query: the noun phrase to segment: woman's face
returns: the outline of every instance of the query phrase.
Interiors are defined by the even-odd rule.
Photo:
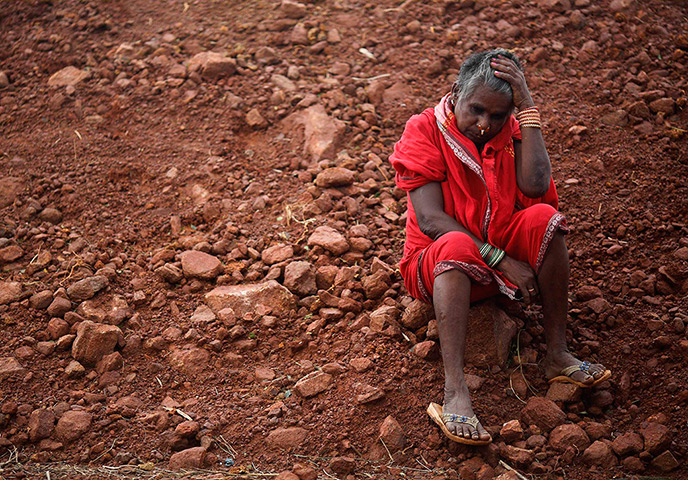
[[[456,103],[454,109],[458,130],[476,144],[484,144],[498,134],[511,114],[513,109],[512,99],[511,95],[497,92],[484,85],[479,85],[473,93],[462,101]]]

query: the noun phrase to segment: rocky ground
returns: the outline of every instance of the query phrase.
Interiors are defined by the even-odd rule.
[[[686,478],[688,441],[685,411],[688,400],[688,284],[687,9],[683,2],[616,0],[463,1],[324,0],[320,1],[56,2],[32,0],[0,2],[0,386],[0,478],[172,477],[185,468],[200,478],[264,478],[276,472],[280,480],[327,478],[511,479],[526,478],[604,479],[621,477]],[[467,448],[446,441],[424,413],[428,402],[442,399],[442,372],[433,313],[407,296],[397,266],[403,246],[406,197],[394,185],[388,157],[409,116],[435,104],[448,89],[467,53],[497,46],[509,47],[527,61],[527,78],[539,106],[564,213],[571,227],[570,345],[578,355],[607,364],[614,377],[592,391],[546,383],[538,365],[545,351],[538,310],[499,301],[472,309],[468,373],[475,409],[496,440],[489,447]]]

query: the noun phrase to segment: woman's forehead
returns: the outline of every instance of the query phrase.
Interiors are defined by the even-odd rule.
[[[468,104],[481,106],[487,110],[500,111],[508,111],[512,106],[512,99],[510,95],[506,93],[498,92],[484,85],[479,85],[464,101]]]

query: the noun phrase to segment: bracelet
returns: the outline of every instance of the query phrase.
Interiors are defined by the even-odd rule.
[[[503,259],[505,255],[504,251],[486,242],[480,247],[479,251],[483,259],[488,266],[488,267],[493,268]]]
[[[523,109],[516,114],[516,118],[519,123],[520,128],[524,128],[528,127],[533,128],[537,128],[541,129],[541,120],[538,108],[534,106]]]

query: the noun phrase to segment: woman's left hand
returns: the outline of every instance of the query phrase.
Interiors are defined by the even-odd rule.
[[[527,85],[524,73],[518,67],[511,59],[500,55],[491,60],[491,66],[495,71],[495,76],[506,81],[511,85],[513,94],[513,102],[516,108],[520,110],[533,106],[534,104]]]

